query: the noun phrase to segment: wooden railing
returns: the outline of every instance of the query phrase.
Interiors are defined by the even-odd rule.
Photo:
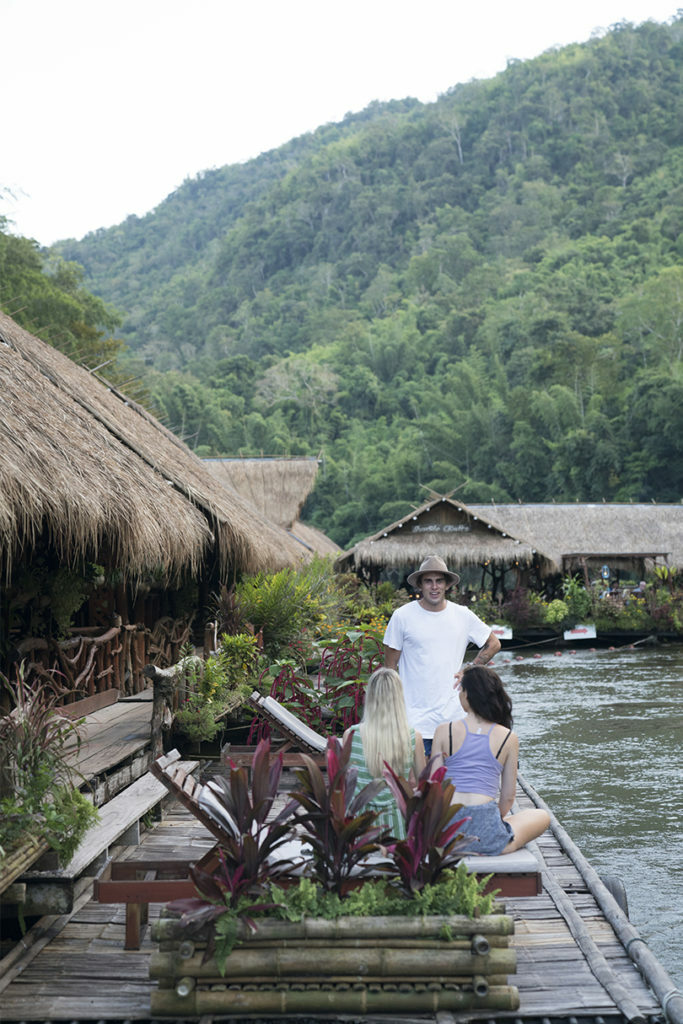
[[[64,639],[27,638],[17,645],[19,656],[24,663],[24,678],[37,677],[57,691],[66,705],[113,690],[124,696],[131,696],[145,689],[149,684],[143,670],[150,663],[165,666],[174,664],[179,658],[182,647],[190,638],[190,625],[183,620],[161,619],[152,630],[140,624],[116,624],[105,630],[100,627],[82,627],[72,631],[72,635]]]

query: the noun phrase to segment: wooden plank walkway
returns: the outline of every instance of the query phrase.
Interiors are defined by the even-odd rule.
[[[42,919],[37,928],[38,939],[18,956],[10,955],[0,965],[0,1000],[3,1024],[15,1021],[63,1021],[148,1020],[152,983],[148,977],[148,962],[153,947],[147,930],[139,950],[124,950],[125,908],[120,905],[101,905],[92,901],[90,884],[70,914],[58,919]],[[521,1007],[516,1013],[495,1013],[495,1019],[622,1018],[609,995],[595,977],[550,896],[545,891],[539,896],[506,900],[506,909],[517,922],[514,940],[518,966],[514,981],[520,991]],[[538,842],[541,854],[623,987],[645,1017],[661,1018],[660,1006],[603,917],[577,871],[549,832]],[[121,858],[198,860],[214,843],[212,836],[183,808],[171,800],[163,820],[145,833],[139,847],[124,847],[117,853]],[[492,1019],[491,1010],[484,1012],[421,1018],[445,1024],[450,1020]],[[150,905],[150,920],[158,916],[162,906]],[[521,790],[517,797],[521,807],[529,802]]]
[[[95,779],[148,748],[150,744],[150,727],[152,712],[151,689],[133,699],[121,699],[86,716],[85,720],[79,728],[80,748],[73,740],[67,747],[70,759],[87,780]]]

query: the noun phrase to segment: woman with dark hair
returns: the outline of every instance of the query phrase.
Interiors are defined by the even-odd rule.
[[[512,730],[512,702],[496,672],[485,666],[473,666],[465,670],[461,680],[460,701],[466,715],[464,719],[443,723],[435,731],[431,755],[441,755],[447,771],[446,777],[456,787],[452,803],[463,805],[468,818],[460,828],[468,838],[462,845],[463,852],[491,855],[513,852],[541,834],[549,826],[550,818],[545,810],[529,809],[509,814],[515,798],[519,746],[518,737]]]

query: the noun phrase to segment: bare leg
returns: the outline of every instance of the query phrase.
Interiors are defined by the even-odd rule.
[[[504,819],[512,826],[514,837],[503,850],[503,854],[512,852],[521,848],[529,842],[542,834],[548,827],[550,823],[550,816],[544,809],[527,809],[509,815]]]

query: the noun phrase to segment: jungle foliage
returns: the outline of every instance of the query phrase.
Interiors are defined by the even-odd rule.
[[[669,24],[617,24],[605,35],[510,65],[493,79],[457,85],[431,105],[408,99],[370,107],[242,165],[208,171],[187,182],[149,214],[56,246],[51,257],[84,266],[86,287],[124,312],[128,372],[141,376],[168,424],[201,455],[324,453],[323,467],[303,515],[345,547],[426,498],[425,486],[443,493],[459,486],[463,500],[679,501],[683,489],[683,175],[683,18]]]

